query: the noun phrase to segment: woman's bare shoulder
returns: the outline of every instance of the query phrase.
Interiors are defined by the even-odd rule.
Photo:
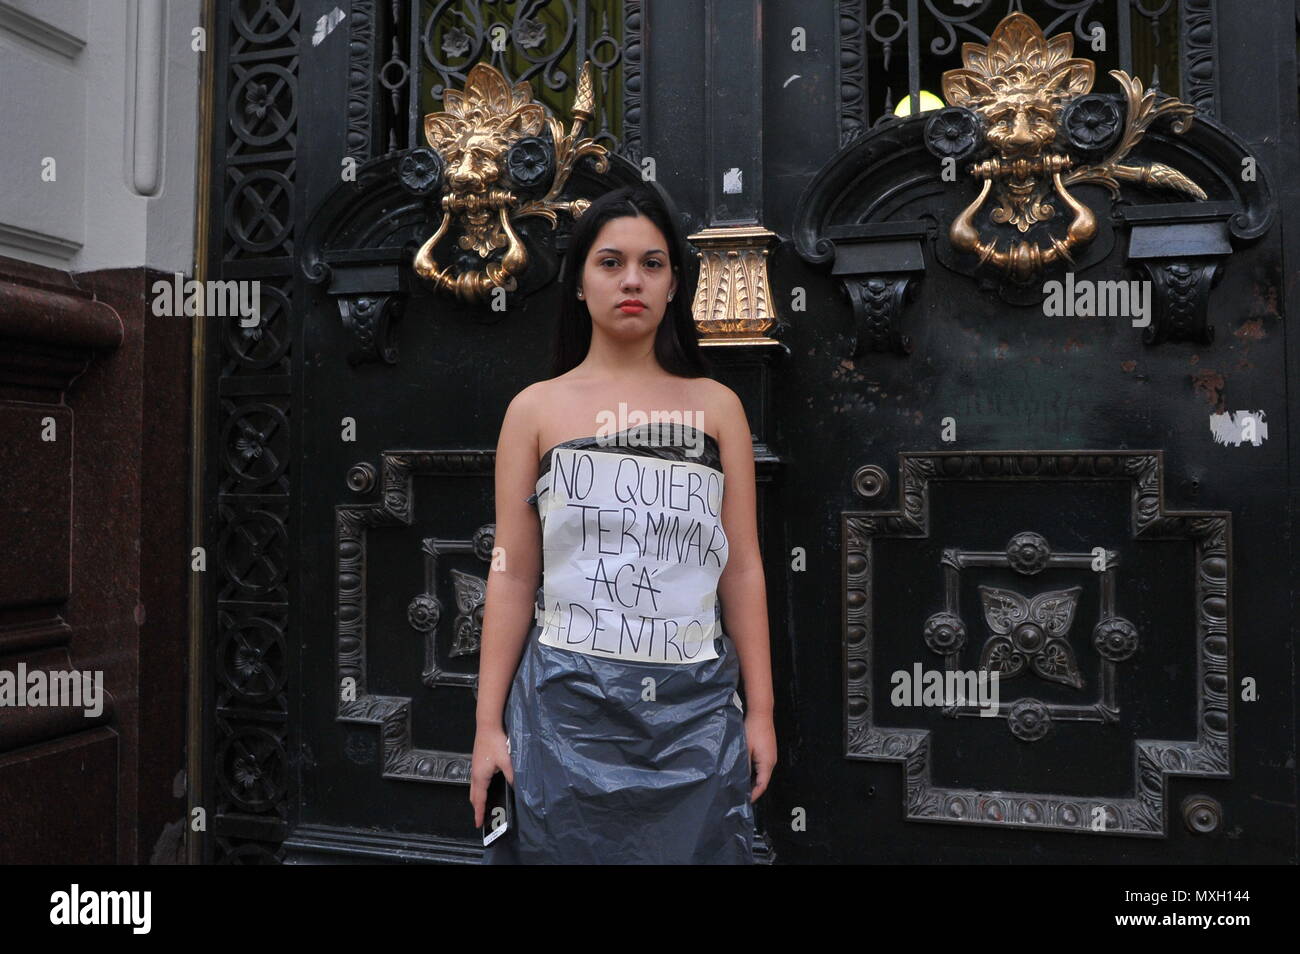
[[[502,439],[535,448],[532,455],[534,459],[540,450],[545,422],[555,417],[555,410],[562,405],[567,382],[558,377],[529,384],[516,394],[507,407],[502,425]]]
[[[738,418],[744,420],[743,407],[739,398],[730,387],[712,378],[698,378],[694,384],[697,403],[705,414],[706,430],[713,432],[714,428],[709,426],[710,419],[715,425],[717,430],[724,430],[729,425],[734,426]]]
[[[544,420],[563,389],[564,382],[559,379],[548,379],[531,384],[519,391],[512,399],[507,410],[507,415],[516,415],[536,421]]]
[[[718,441],[725,469],[729,473],[743,473],[742,466],[753,459],[753,438],[746,411],[740,398],[730,387],[713,379],[702,378],[697,380],[696,404],[703,412],[704,430]]]

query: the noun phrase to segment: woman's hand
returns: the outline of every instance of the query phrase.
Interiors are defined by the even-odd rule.
[[[777,760],[777,746],[773,719],[770,714],[750,712],[745,718],[745,730],[755,784],[751,794],[751,803],[761,796],[766,789]]]
[[[479,728],[476,732],[471,767],[470,801],[474,809],[475,827],[483,827],[488,787],[497,769],[503,771],[509,785],[514,786],[514,774],[508,746],[508,737],[504,729],[486,730]]]

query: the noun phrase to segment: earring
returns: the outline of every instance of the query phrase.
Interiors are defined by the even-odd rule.
[[[578,291],[577,296],[579,299],[583,299],[583,293],[580,291]]]

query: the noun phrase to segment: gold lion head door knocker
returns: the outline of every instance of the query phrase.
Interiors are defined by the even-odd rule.
[[[1127,109],[1114,97],[1091,93],[1096,68],[1090,60],[1073,57],[1073,38],[1067,31],[1047,39],[1033,18],[1017,11],[1000,21],[987,46],[967,41],[961,49],[964,68],[945,71],[941,83],[948,105],[927,122],[925,137],[929,150],[941,158],[980,159],[967,170],[984,184],[977,198],[953,220],[948,234],[955,249],[977,255],[980,266],[991,265],[1018,283],[1026,283],[1054,262],[1074,263],[1073,256],[1097,236],[1097,219],[1090,208],[1070,194],[1068,187],[1082,183],[1101,183],[1118,199],[1120,181],[1174,189],[1205,200],[1207,194],[1183,174],[1164,164],[1133,165],[1122,162],[1156,118],[1169,114],[1173,131],[1181,135],[1191,126],[1194,107],[1171,97],[1156,104],[1156,92],[1121,70],[1109,71],[1122,87]],[[992,191],[996,204],[988,218],[996,225],[1014,226],[1017,231],[1004,245],[997,235],[982,235],[975,218]],[[1052,192],[1059,198],[1069,219],[1063,235],[1053,234],[1046,226],[1056,215]],[[1024,235],[1041,223],[1034,236]]]
[[[594,98],[589,62],[580,71],[573,123],[568,135],[542,105],[534,102],[527,81],[511,86],[497,69],[480,62],[469,71],[464,91],[448,90],[444,96],[445,112],[426,114],[423,131],[435,154],[418,149],[402,164],[402,178],[423,184],[442,178],[441,223],[414,257],[414,272],[468,304],[482,304],[496,287],[514,292],[529,263],[529,252],[512,221],[527,216],[544,217],[555,229],[559,210],[577,218],[591,203],[585,199],[565,201],[558,198],[580,156],[594,155],[596,172],[608,171],[607,150],[590,138],[579,138],[586,122],[592,118]],[[457,250],[440,262],[437,245],[450,233],[458,233]]]

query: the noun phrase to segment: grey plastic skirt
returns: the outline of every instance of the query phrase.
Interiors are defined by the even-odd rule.
[[[508,695],[504,715],[514,774],[512,827],[485,849],[484,864],[753,864],[754,813],[750,802],[751,772],[738,687],[739,663],[731,638],[724,633],[714,639],[718,658],[683,665],[609,659],[539,643],[540,625],[533,625]]]

